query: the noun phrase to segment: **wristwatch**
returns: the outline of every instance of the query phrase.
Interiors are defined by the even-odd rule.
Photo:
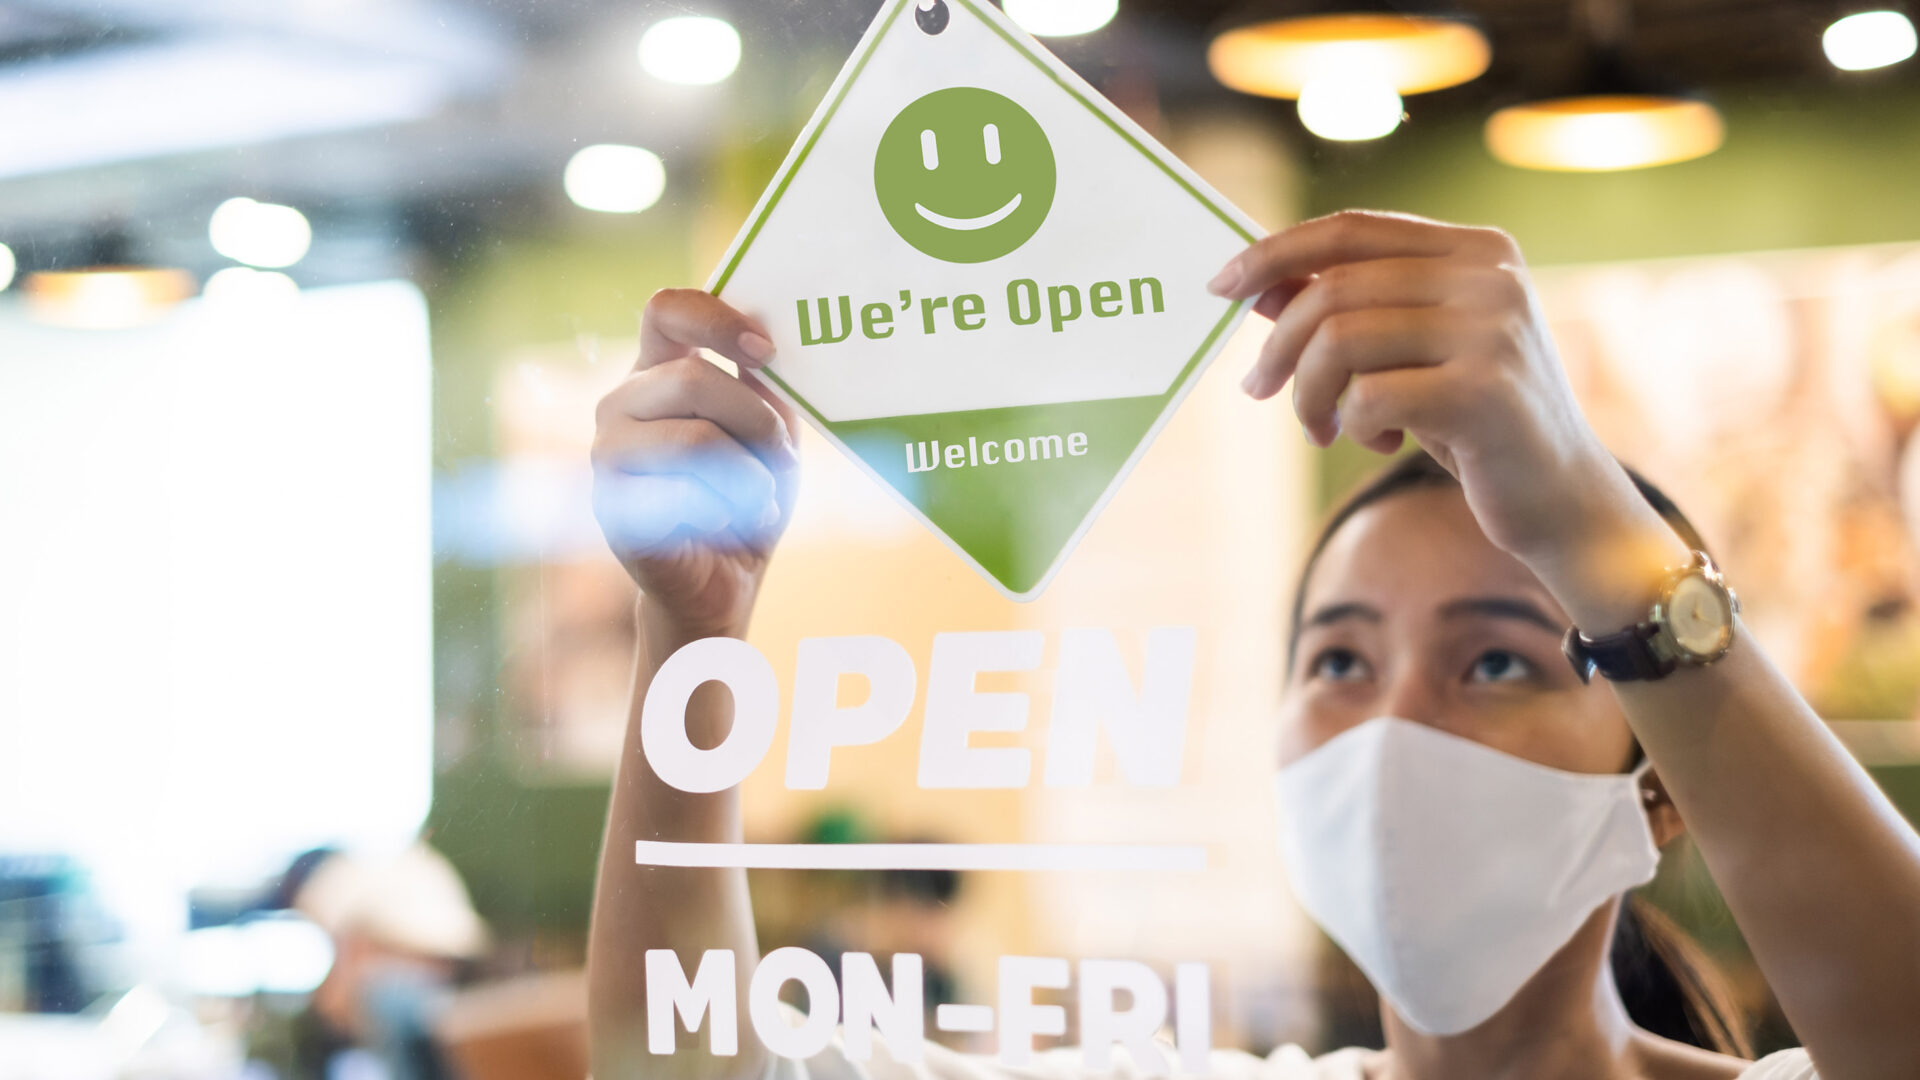
[[[1658,680],[1682,666],[1706,666],[1723,657],[1733,645],[1739,601],[1706,553],[1694,550],[1689,564],[1669,572],[1646,620],[1600,638],[1591,638],[1570,626],[1563,640],[1563,652],[1584,684],[1597,672],[1611,681]]]

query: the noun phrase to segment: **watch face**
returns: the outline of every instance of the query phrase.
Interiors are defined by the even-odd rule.
[[[1666,618],[1668,628],[1675,642],[1683,649],[1697,657],[1710,657],[1726,646],[1732,634],[1732,614],[1726,596],[1700,575],[1688,575],[1677,584],[1671,595]]]

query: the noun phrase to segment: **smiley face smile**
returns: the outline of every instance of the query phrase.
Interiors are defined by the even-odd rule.
[[[988,228],[1001,222],[1014,213],[1021,206],[1022,193],[1015,193],[1012,199],[997,210],[984,216],[969,218],[954,218],[939,214],[916,202],[913,207],[926,221],[943,228],[959,231],[972,231]]]

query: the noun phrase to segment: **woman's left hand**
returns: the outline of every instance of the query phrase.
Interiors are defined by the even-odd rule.
[[[1276,322],[1243,386],[1256,400],[1271,397],[1292,381],[1294,407],[1312,442],[1323,447],[1342,433],[1377,452],[1392,452],[1408,432],[1460,480],[1480,526],[1494,543],[1526,562],[1555,560],[1589,537],[1642,517],[1629,481],[1585,420],[1563,373],[1516,243],[1503,232],[1384,213],[1348,211],[1299,224],[1263,239],[1231,261],[1209,287],[1227,298],[1259,297],[1255,309]]]

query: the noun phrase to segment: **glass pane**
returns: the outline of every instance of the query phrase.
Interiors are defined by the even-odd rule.
[[[21,1077],[683,1077],[1127,1074],[1301,1078],[1453,1075],[1462,1060],[1546,1076],[1586,1067],[1737,1076],[1767,1053],[1784,1075],[1911,1072],[1912,926],[1920,781],[1920,472],[1920,226],[1911,199],[1914,31],[1906,16],[1822,3],[1271,5],[1210,0],[801,0],[780,4],[305,0],[284,4],[33,0],[0,7],[0,1050]]]

